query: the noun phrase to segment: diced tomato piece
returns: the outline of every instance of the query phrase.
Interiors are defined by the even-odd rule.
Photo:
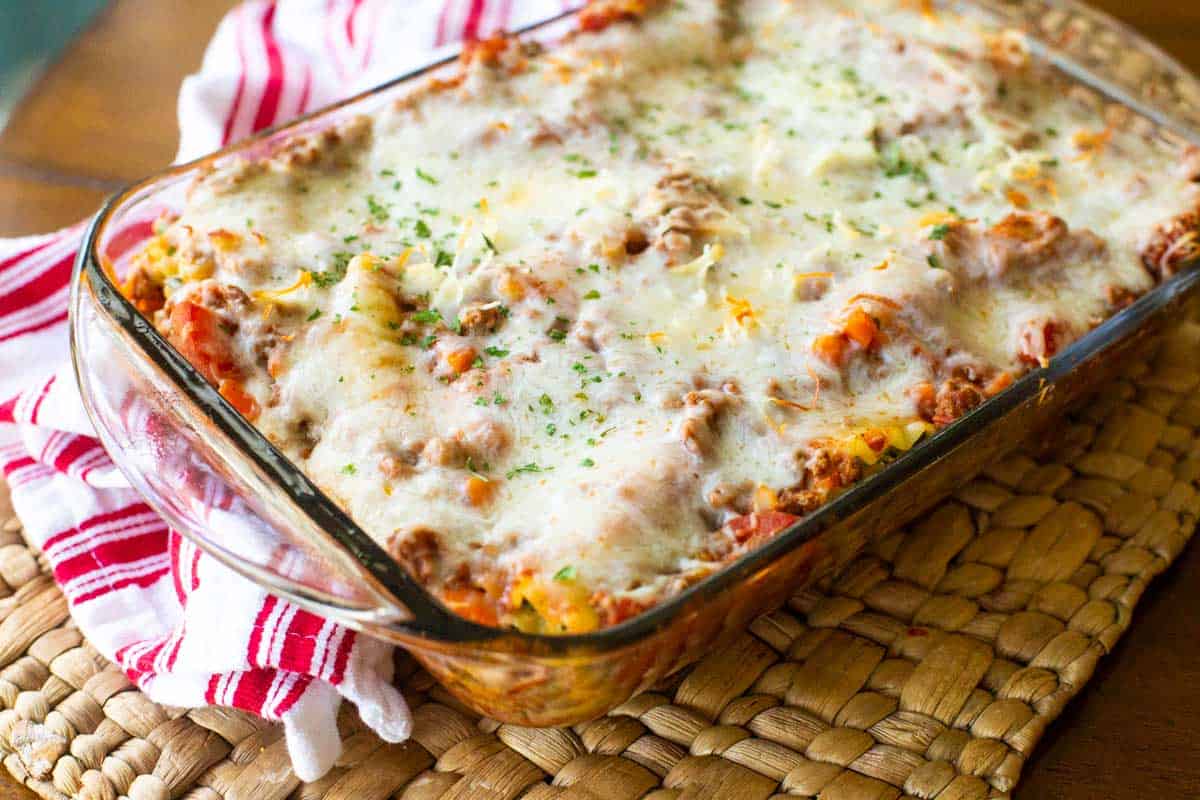
[[[257,418],[260,408],[254,397],[246,391],[241,381],[241,373],[236,363],[229,335],[221,329],[219,319],[210,309],[190,301],[182,301],[173,306],[170,316],[171,324],[169,340],[193,366],[241,413],[249,419]]]
[[[867,445],[874,451],[878,453],[883,451],[887,445],[889,440],[887,435],[883,431],[877,430],[871,430],[863,433],[863,438]]]
[[[1069,342],[1071,335],[1068,325],[1056,320],[1032,320],[1021,329],[1018,353],[1020,360],[1028,364],[1043,366]]]
[[[726,524],[736,541],[753,546],[766,541],[799,519],[797,516],[779,511],[752,512],[735,518]]]
[[[205,378],[217,386],[224,379],[238,377],[238,371],[227,334],[220,329],[219,320],[213,312],[204,306],[188,301],[183,301],[174,305],[171,312],[171,342]]]

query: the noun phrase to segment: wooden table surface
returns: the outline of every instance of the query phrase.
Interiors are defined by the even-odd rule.
[[[234,0],[115,0],[34,87],[0,137],[0,236],[42,232],[87,216],[114,188],[168,164],[176,148],[175,98],[181,78],[198,67],[205,42]],[[1016,795],[1019,800],[1062,800],[1200,797],[1200,631],[1195,618],[1200,609],[1200,545],[1194,544],[1173,569],[1155,583],[1138,608],[1134,626],[1102,665],[1082,696],[1073,702],[1039,745]],[[1134,25],[1192,68],[1200,72],[1200,4],[1194,0],[1144,0],[1140,3],[1100,0],[1095,4]],[[29,800],[31,793],[0,775],[0,800]]]

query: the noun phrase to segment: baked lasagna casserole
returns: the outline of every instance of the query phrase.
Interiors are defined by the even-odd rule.
[[[1029,55],[1024,39],[915,2],[617,0],[584,9],[576,32],[550,47],[500,37],[470,45],[456,71],[431,77],[380,112],[287,141],[265,156],[212,167],[192,185],[184,208],[161,219],[124,280],[125,293],[205,378],[450,609],[480,623],[542,633],[581,632],[619,623],[698,581],[817,508],[868,472],[1004,389],[1200,253],[1200,155],[1169,144],[1135,117],[1109,114]]]

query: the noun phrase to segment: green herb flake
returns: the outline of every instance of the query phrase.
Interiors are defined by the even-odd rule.
[[[333,260],[329,270],[312,273],[313,282],[320,288],[328,288],[340,282],[345,276],[352,254],[345,252],[337,252],[332,255]]]
[[[590,300],[599,299],[601,295],[597,289],[592,289],[585,294],[582,298]]]
[[[416,177],[432,185],[438,185],[439,181],[429,174],[423,171],[420,167],[416,167],[414,170]]]
[[[939,241],[944,239],[949,232],[949,226],[946,224],[938,224],[931,229],[929,236],[931,240]]]
[[[531,474],[549,471],[554,468],[544,469],[536,463],[531,462],[524,465],[516,467],[508,471],[505,475],[506,479],[510,480],[516,476],[522,474]]]
[[[389,219],[390,214],[387,208],[376,200],[373,195],[368,195],[366,199],[368,210],[372,218],[379,222],[383,222]]]
[[[584,467],[590,468],[595,466],[595,462],[592,458],[588,457],[581,460],[580,464]]]
[[[490,482],[490,479],[475,467],[471,456],[467,456],[465,464],[468,472],[473,476],[485,482]],[[484,469],[487,469],[486,464]]]
[[[508,355],[510,351],[496,346],[487,346],[484,351],[488,355],[497,358],[502,358]]]
[[[425,221],[421,219],[417,219],[414,228],[416,235],[421,238],[430,238],[432,234],[431,229]]]
[[[413,313],[412,318],[416,323],[429,324],[440,322],[442,318],[439,310],[435,309],[425,309]]]
[[[576,580],[577,576],[577,569],[572,565],[567,565],[558,570],[553,576],[553,580],[559,582],[570,582]]]
[[[306,319],[306,321],[310,322],[314,321],[319,318],[322,314],[321,309],[314,309]]]
[[[485,234],[481,234],[486,249],[494,254],[498,254],[498,250],[495,245],[493,241]]]
[[[349,463],[341,468],[341,473],[347,475],[355,475],[357,471],[356,467],[353,463]]]

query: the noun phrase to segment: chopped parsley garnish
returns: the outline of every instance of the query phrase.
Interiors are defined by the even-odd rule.
[[[931,268],[936,269],[942,269],[942,265],[936,255],[930,254],[927,258],[927,262]]]
[[[487,355],[498,358],[502,358],[508,355],[510,351],[496,346],[487,346],[484,351]]]
[[[591,271],[598,274],[600,271],[600,265],[596,263],[590,263],[587,268]]]
[[[914,180],[923,181],[928,180],[928,176],[922,166],[906,159],[897,145],[893,144],[882,153],[880,159],[880,166],[884,173],[885,177],[892,178],[904,176],[911,176]]]
[[[328,288],[338,283],[345,277],[348,265],[353,255],[347,252],[339,252],[332,254],[333,262],[328,270],[312,273],[312,281],[320,288]]]
[[[767,200],[762,202],[770,208],[775,209],[781,209],[783,206],[783,204],[778,202],[772,201]]]
[[[341,473],[347,475],[352,475],[356,474],[357,470],[356,466],[352,462],[342,467]]]
[[[593,178],[598,174],[596,170],[588,168],[590,169],[583,169],[572,172],[572,175],[577,178],[584,179]]]
[[[441,321],[442,317],[439,310],[435,309],[425,309],[412,313],[412,319],[419,323],[436,323]]]
[[[379,176],[388,177],[394,177],[396,173],[390,169],[384,169],[379,172]]]
[[[492,400],[493,404],[497,406],[503,406],[508,404],[508,400],[497,392],[494,392]]]
[[[366,199],[370,215],[378,222],[386,221],[390,215],[388,209],[383,205],[379,203],[373,195],[368,195]]]
[[[426,350],[433,346],[433,344],[437,341],[437,337],[431,334],[426,336],[422,340],[420,344],[421,348]]]
[[[949,226],[946,224],[938,224],[931,229],[929,236],[930,240],[943,240],[949,232]]]
[[[557,431],[557,426],[553,423],[547,423],[545,426],[545,431],[547,435],[552,436],[556,435]]]
[[[440,182],[435,178],[422,170],[420,167],[415,167],[415,173],[416,177],[432,185],[436,185]]]
[[[566,336],[566,331],[559,329],[552,329],[546,333],[551,339],[557,342],[561,342],[565,340]]]
[[[584,295],[584,299],[599,299],[601,295],[599,291],[593,288]]]
[[[510,480],[516,476],[522,474],[526,474],[541,473],[547,471],[553,468],[544,469],[536,463],[531,462],[524,465],[513,468],[506,473],[505,477]]]
[[[481,234],[484,243],[487,250],[494,254],[498,254],[498,250],[492,240],[485,234]]]
[[[748,206],[753,204],[753,202],[750,198],[743,196],[739,196],[737,199],[738,203],[742,205]]]
[[[554,405],[552,398],[547,394],[542,394],[539,399],[539,404],[545,413],[549,414],[554,409]]]
[[[488,398],[480,396],[475,398],[474,405],[484,407],[488,406],[490,404]]]
[[[310,322],[315,320],[319,318],[322,314],[321,309],[314,309],[307,318],[306,321]]]
[[[431,229],[425,221],[421,219],[417,219],[414,228],[416,235],[421,238],[430,238],[432,234]]]
[[[589,457],[584,459],[580,462],[581,466],[590,468],[595,466],[595,461]]]
[[[567,565],[558,570],[553,576],[553,580],[559,582],[567,582],[574,581],[577,576],[577,569],[572,565]]]
[[[447,251],[439,249],[436,253],[435,260],[435,267],[447,267],[453,265],[453,256]]]

